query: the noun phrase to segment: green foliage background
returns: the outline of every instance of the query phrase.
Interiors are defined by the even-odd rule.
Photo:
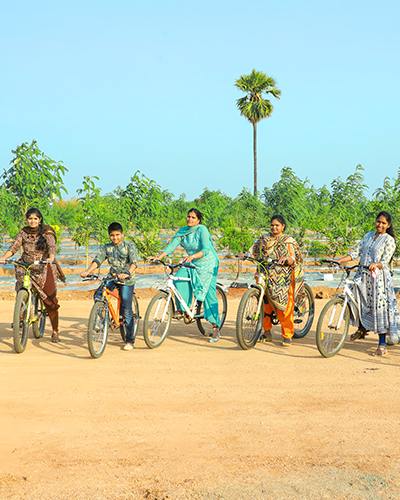
[[[62,193],[66,193],[63,177],[67,170],[63,163],[50,158],[39,149],[36,140],[19,146],[13,151],[9,169],[4,170],[0,187],[0,227],[3,236],[14,236],[24,222],[23,214],[29,206],[36,206],[43,211],[46,221],[62,230],[68,231],[77,245],[88,247],[90,239],[102,243],[108,239],[107,225],[118,220],[137,244],[144,257],[156,253],[161,247],[160,233],[172,231],[185,224],[186,211],[191,207],[196,207],[204,213],[204,223],[212,232],[219,248],[234,253],[247,249],[258,234],[268,230],[270,216],[276,213],[282,214],[288,222],[287,232],[295,236],[311,256],[338,255],[348,251],[366,231],[372,229],[376,214],[381,210],[388,210],[393,215],[395,231],[400,229],[400,169],[394,178],[384,178],[381,186],[372,196],[368,197],[362,168],[359,164],[346,179],[334,178],[329,186],[314,187],[309,180],[299,178],[290,167],[283,167],[279,180],[262,191],[261,195],[254,195],[245,188],[236,196],[232,197],[219,190],[204,189],[195,200],[188,200],[185,195],[175,196],[139,171],[135,171],[125,187],[116,187],[112,193],[102,193],[98,185],[99,178],[85,176],[75,195],[68,199],[61,199]]]

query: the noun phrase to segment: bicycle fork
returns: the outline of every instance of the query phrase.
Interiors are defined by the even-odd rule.
[[[331,313],[328,324],[328,328],[334,328],[335,330],[339,330],[343,321],[345,313],[348,303],[348,298],[346,294],[344,300],[342,307],[339,318],[336,325],[337,326],[333,325],[334,317],[336,310],[337,305],[334,306]]]

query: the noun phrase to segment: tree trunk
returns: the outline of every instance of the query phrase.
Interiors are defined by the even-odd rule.
[[[257,134],[256,123],[253,123],[253,187],[254,195],[257,195],[257,143]]]

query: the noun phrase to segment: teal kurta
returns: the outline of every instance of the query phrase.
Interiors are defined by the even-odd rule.
[[[216,288],[217,279],[219,264],[219,260],[209,232],[205,226],[201,224],[193,227],[185,226],[178,230],[168,245],[162,251],[169,255],[179,246],[183,247],[189,256],[201,251],[204,256],[191,262],[196,266],[196,270],[181,268],[176,274],[176,276],[187,277],[191,277],[191,282],[176,282],[175,285],[188,305],[190,306],[192,300],[193,294],[197,300],[203,302],[204,314],[205,319],[211,323],[220,326]],[[179,304],[176,306],[180,309]]]

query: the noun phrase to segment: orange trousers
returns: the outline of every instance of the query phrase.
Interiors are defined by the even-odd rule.
[[[276,309],[269,303],[264,303],[264,310],[263,327],[264,331],[271,331],[272,325],[270,314],[275,310],[281,326],[282,338],[292,338],[294,334],[294,302],[295,282],[293,278],[289,289],[288,302],[287,309],[283,311]]]

